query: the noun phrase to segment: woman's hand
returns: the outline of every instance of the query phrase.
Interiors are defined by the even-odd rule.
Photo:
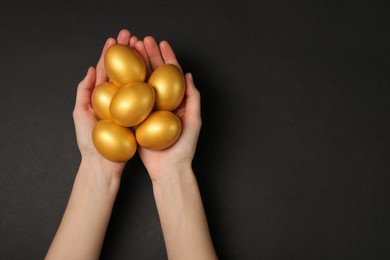
[[[104,56],[107,49],[114,44],[118,43],[133,46],[137,40],[136,36],[132,38],[128,30],[122,30],[118,35],[117,40],[110,38],[107,40],[96,68],[89,68],[86,76],[80,83],[77,90],[76,102],[73,113],[78,146],[82,156],[82,160],[72,188],[72,192],[60,225],[46,256],[46,259],[98,259],[99,257],[105,234],[120,184],[120,179],[125,163],[115,163],[107,160],[99,154],[94,145],[92,139],[92,129],[97,121],[96,116],[91,106],[91,95],[95,86],[103,82],[108,80],[104,67]]]
[[[175,112],[182,122],[182,130],[181,135],[177,142],[172,146],[166,149],[159,151],[150,150],[140,147],[138,149],[139,154],[153,182],[168,178],[175,178],[182,172],[189,172],[186,170],[191,169],[192,160],[194,156],[201,125],[200,95],[193,82],[192,75],[188,72],[185,76],[185,83],[186,87],[185,96],[182,103]],[[135,42],[135,48],[142,56],[150,73],[162,64],[169,63],[181,68],[171,47],[168,42],[162,41],[158,46],[153,37],[148,36],[142,41]]]
[[[118,35],[117,39],[111,38],[107,39],[96,67],[90,67],[84,79],[79,83],[77,91],[76,102],[73,113],[77,140],[77,143],[82,156],[82,162],[87,163],[89,167],[95,171],[102,171],[109,174],[119,175],[120,176],[126,163],[116,163],[108,160],[101,156],[94,146],[92,139],[92,130],[97,121],[96,115],[91,106],[91,97],[94,87],[109,79],[108,78],[104,66],[104,55],[109,47],[117,43],[127,45],[134,47],[138,40],[136,36],[132,36],[128,30],[121,30]]]
[[[210,235],[198,186],[192,167],[192,162],[195,152],[201,126],[200,95],[193,82],[191,73],[186,73],[185,78],[186,91],[184,101],[175,112],[182,122],[182,132],[177,142],[169,148],[159,151],[154,151],[139,147],[139,154],[152,180],[154,195],[166,245],[168,259],[217,259]],[[153,37],[147,37],[142,41],[137,41],[135,47],[144,59],[150,73],[162,64],[169,63],[181,68],[169,43],[163,40],[158,46]]]

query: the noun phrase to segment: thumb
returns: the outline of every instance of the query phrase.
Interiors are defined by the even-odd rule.
[[[188,115],[190,118],[200,120],[201,118],[200,94],[196,88],[194,84],[192,74],[188,72],[185,76],[186,90],[185,96],[186,102],[186,116]]]
[[[92,92],[94,88],[96,77],[96,72],[95,68],[91,66],[88,70],[86,75],[82,81],[79,84],[77,88],[76,102],[75,105],[75,111],[84,110],[89,109],[91,106],[91,98]]]

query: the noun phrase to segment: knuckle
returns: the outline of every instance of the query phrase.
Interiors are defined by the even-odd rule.
[[[198,99],[200,100],[201,99],[201,95],[198,89],[194,89],[193,95]]]
[[[79,118],[80,113],[79,112],[76,108],[75,108],[72,113],[73,118],[75,119]]]
[[[202,124],[202,120],[200,116],[199,116],[195,118],[194,123],[195,124],[197,128],[201,128]]]

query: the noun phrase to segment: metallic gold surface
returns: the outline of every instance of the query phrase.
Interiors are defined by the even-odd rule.
[[[135,136],[137,141],[139,145],[148,149],[155,150],[162,150],[174,144],[178,139],[180,135],[181,131],[181,122],[179,118],[173,113],[169,111],[156,111],[149,115],[149,117],[136,128]]]
[[[110,105],[110,114],[113,121],[121,126],[130,127],[137,125],[147,118],[153,108],[155,100],[155,96],[153,88],[147,84],[143,82],[136,82],[138,83],[133,83],[120,88],[113,98]]]
[[[102,156],[111,161],[118,162],[125,162],[132,158],[135,153],[137,148],[137,144],[133,133],[130,129],[120,126],[109,120],[101,120],[96,123],[93,129],[92,136],[94,144],[96,148]]]
[[[108,48],[105,55],[104,62],[106,71],[109,78],[111,82],[120,87],[121,87],[130,83],[141,81],[144,81],[146,76],[146,67],[142,58],[137,52],[137,51],[130,47],[125,45],[116,44]]]
[[[181,103],[183,99],[185,91],[185,84],[184,77],[181,71],[175,66],[171,64],[164,64],[156,69],[151,75],[147,83],[154,87],[156,95],[155,109],[160,110],[165,110],[172,111],[176,109]]]
[[[109,107],[112,99],[115,94],[118,90],[119,88],[113,84],[108,82],[103,82],[94,88],[91,99],[92,105],[93,108],[95,112],[100,119],[111,119],[111,117],[109,113]]]

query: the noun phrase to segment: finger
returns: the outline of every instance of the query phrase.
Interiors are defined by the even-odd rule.
[[[131,36],[129,43],[130,47],[134,48],[136,43],[138,40],[139,39],[135,36]]]
[[[122,29],[119,33],[117,37],[117,40],[118,44],[128,45],[129,44],[130,36],[131,38],[131,33],[126,29]]]
[[[92,67],[90,67],[87,72],[86,76],[85,77],[79,84],[77,90],[76,101],[74,111],[75,113],[86,110],[91,109],[91,97],[93,89],[94,89],[96,76],[96,70]]]
[[[108,80],[108,76],[107,76],[104,64],[104,56],[108,48],[113,45],[116,44],[116,40],[112,38],[108,38],[103,48],[100,58],[96,67],[96,85]]]
[[[151,68],[148,55],[146,51],[146,49],[143,41],[139,40],[135,43],[135,48],[141,56],[143,59],[145,63],[147,69],[147,73],[149,76],[151,72]]]
[[[159,47],[156,42],[154,38],[150,36],[146,36],[148,37],[145,37],[144,42],[147,54],[148,55],[152,70],[154,70],[158,67],[164,64],[164,61],[161,55]]]
[[[174,52],[170,45],[167,41],[163,41],[159,44],[160,48],[162,57],[163,58],[165,63],[173,64],[174,65],[181,69]]]
[[[188,72],[185,76],[186,86],[185,103],[186,101],[185,108],[185,116],[189,118],[190,120],[194,120],[198,122],[199,123],[201,123],[201,113],[200,98],[200,94],[198,90],[196,88],[194,84],[192,74]]]

